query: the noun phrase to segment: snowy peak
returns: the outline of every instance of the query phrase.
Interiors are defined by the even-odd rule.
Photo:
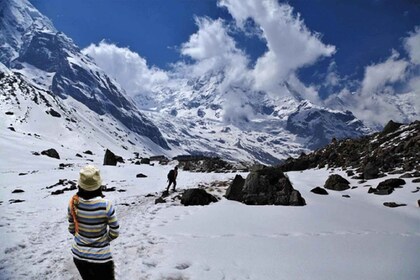
[[[371,132],[368,128],[349,111],[344,112],[320,107],[312,104],[306,100],[301,102],[295,111],[288,117],[286,129],[304,139],[306,146],[310,149],[317,149],[330,143],[333,138],[337,139],[350,138],[356,138]]]
[[[2,2],[0,7],[2,15],[0,34],[2,50],[4,51],[1,62],[10,68],[21,73],[62,99],[72,98],[85,105],[94,112],[100,115],[109,114],[127,128],[139,135],[147,137],[155,143],[165,149],[170,149],[156,126],[142,114],[138,110],[132,101],[126,97],[124,91],[116,82],[111,80],[90,58],[82,54],[73,41],[64,34],[56,30],[48,19],[41,14],[27,1],[8,0]]]
[[[26,0],[1,0],[0,4],[0,61],[7,66],[11,66],[8,64],[14,59],[19,56],[19,52],[22,45],[25,40],[24,36],[29,36],[36,31],[51,32],[56,33],[56,31],[49,19],[44,16]]]

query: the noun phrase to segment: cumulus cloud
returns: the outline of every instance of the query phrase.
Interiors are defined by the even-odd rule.
[[[234,39],[229,36],[222,20],[221,19],[213,20],[209,18],[200,18],[196,17],[195,22],[198,27],[198,31],[190,36],[189,40],[181,45],[181,54],[192,58],[199,61],[223,56],[227,54],[241,52],[236,48]]]
[[[362,120],[369,126],[373,128],[380,129],[391,119],[398,122],[409,122],[418,118],[419,110],[419,104],[418,97],[419,91],[415,88],[419,80],[409,61],[404,58],[400,58],[400,54],[393,50],[391,56],[385,61],[370,65],[365,68],[364,77],[359,86],[355,91],[351,91],[345,86],[338,94],[330,95],[325,101],[326,106],[337,107],[340,109],[347,109],[353,112],[358,118]],[[399,84],[398,88],[395,84]]]
[[[138,54],[125,47],[119,47],[114,44],[102,41],[98,44],[93,44],[82,50],[83,53],[93,58],[98,65],[100,67],[110,76],[120,83],[129,95],[133,97],[143,96],[147,99],[153,99],[151,92],[155,85],[167,82],[169,79],[167,72],[157,68],[148,66],[147,61]]]
[[[404,45],[409,55],[411,62],[415,64],[420,64],[420,28],[418,25],[413,32],[409,34],[411,35],[404,40]]]
[[[372,65],[367,66],[365,69],[365,73],[364,78],[362,82],[362,87],[361,91],[362,95],[366,95],[380,91],[382,91],[387,84],[391,84],[403,80],[406,76],[406,72],[409,64],[406,60],[402,59],[398,59],[399,55],[397,52],[393,51],[392,55],[384,62]]]
[[[333,55],[336,51],[334,46],[325,44],[321,42],[320,35],[309,30],[304,23],[299,14],[295,14],[292,7],[287,4],[280,4],[274,0],[251,0],[247,1],[237,0],[221,0],[218,6],[226,7],[239,26],[244,26],[247,20],[252,20],[261,30],[261,36],[265,41],[268,49],[266,53],[257,60],[253,73],[255,80],[257,89],[271,91],[275,91],[279,89],[279,85],[282,81],[286,81],[297,69],[314,63],[322,57],[327,57]]]
[[[248,66],[249,60],[247,56],[243,51],[236,47],[236,41],[228,34],[228,29],[223,20],[219,19],[214,20],[207,18],[196,18],[196,23],[198,27],[198,31],[190,36],[188,41],[181,45],[181,54],[189,57],[195,61],[191,64],[180,63],[175,68],[176,72],[181,70],[186,76],[200,77],[209,74],[214,74],[220,72],[224,72],[224,78],[218,90],[222,92],[231,86],[242,83],[250,78]]]

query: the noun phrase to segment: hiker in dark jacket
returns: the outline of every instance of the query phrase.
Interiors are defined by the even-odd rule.
[[[114,264],[110,249],[110,242],[119,236],[119,225],[117,219],[115,210],[111,202],[104,198],[101,189],[101,179],[99,169],[89,164],[80,170],[80,177],[78,183],[78,193],[71,198],[68,208],[69,231],[74,237],[74,241],[72,247],[72,253],[76,267],[84,280],[99,279],[103,280],[107,279],[114,280]]]
[[[167,187],[166,191],[168,191],[172,183],[173,185],[173,191],[175,191],[176,185],[176,180],[178,173],[178,167],[173,168],[175,169],[170,170],[167,176],[168,178],[169,183]]]

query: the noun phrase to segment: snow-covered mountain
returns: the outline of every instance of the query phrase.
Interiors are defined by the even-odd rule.
[[[342,111],[332,110],[314,105],[291,90],[290,96],[273,96],[264,92],[251,90],[248,84],[225,87],[225,73],[221,71],[193,79],[177,79],[176,83],[172,82],[154,89],[154,93],[146,102],[141,94],[135,100],[138,105],[159,127],[163,128],[162,132],[172,145],[186,148],[187,153],[202,154],[204,151],[212,155],[217,155],[230,159],[237,159],[245,161],[257,161],[265,163],[274,164],[290,156],[297,156],[312,149],[316,149],[330,142],[334,138],[338,139],[359,137],[371,131],[349,111]]]
[[[323,146],[334,138],[357,137],[370,131],[349,112],[335,111],[316,106],[301,98],[297,90],[286,85],[289,96],[273,96],[265,92],[251,90],[250,81],[233,85],[227,82],[226,73],[223,69],[198,77],[172,79],[167,83],[156,86],[151,93],[137,96],[133,101],[125,95],[124,89],[107,75],[91,58],[83,54],[70,38],[55,29],[51,21],[34,8],[27,0],[2,0],[0,4],[0,62],[4,64],[2,72],[2,98],[10,101],[1,105],[3,110],[14,113],[14,123],[9,115],[4,121],[6,127],[12,125],[17,131],[21,125],[22,133],[34,133],[54,137],[50,121],[63,128],[62,134],[69,138],[84,139],[83,146],[93,142],[105,148],[104,138],[112,138],[116,146],[131,150],[142,150],[149,154],[163,154],[170,156],[181,154],[202,154],[216,156],[231,160],[275,164],[286,158]],[[48,117],[45,126],[22,126],[22,117],[28,123],[36,123],[40,115]],[[25,116],[19,116],[19,112],[30,112]],[[62,117],[57,119],[52,110]]]
[[[156,126],[151,121],[141,114],[132,101],[125,96],[124,91],[117,83],[113,81],[88,57],[82,54],[79,49],[70,38],[55,29],[50,21],[36,10],[28,1],[4,0],[0,2],[0,41],[1,51],[0,62],[27,79],[27,83],[51,93],[52,97],[63,104],[63,110],[76,111],[81,103],[93,112],[96,119],[103,117],[114,119],[118,124],[119,129],[132,132],[141,137],[150,139],[154,145],[169,150],[167,143]],[[78,131],[78,133],[86,135],[91,131]],[[72,106],[76,101],[79,106]],[[8,95],[4,91],[2,95]]]

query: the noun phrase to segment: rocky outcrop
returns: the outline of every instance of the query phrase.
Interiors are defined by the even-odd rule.
[[[294,189],[290,181],[280,169],[275,167],[264,167],[258,170],[251,171],[244,182],[241,192],[240,189],[241,181],[239,178],[231,184],[229,196],[235,200],[242,202],[249,205],[282,205],[301,206],[306,205],[306,203],[300,192]],[[233,189],[235,189],[235,195],[232,195]]]
[[[52,147],[51,149],[45,150],[40,153],[43,155],[45,155],[52,158],[60,159],[59,153],[54,149]]]
[[[384,202],[383,205],[388,207],[393,208],[404,206],[407,206],[407,204],[398,203],[394,202]]]
[[[315,187],[317,188],[314,188],[310,191],[316,194],[323,195],[328,195],[328,193],[325,189],[320,187]]]
[[[341,176],[337,174],[333,174],[332,176],[331,174],[325,183],[324,187],[327,189],[337,191],[342,191],[346,190],[350,188],[349,184],[351,183]]]
[[[109,165],[116,166],[118,162],[123,163],[124,163],[123,157],[115,155],[113,152],[108,149],[107,149],[104,156],[104,161],[103,165]]]
[[[281,170],[285,172],[290,171],[296,171],[314,168],[321,168],[327,166],[330,168],[343,168],[355,170],[358,173],[357,178],[362,179],[372,179],[380,177],[384,174],[396,171],[397,170],[402,173],[415,170],[420,171],[420,160],[417,153],[420,149],[420,120],[407,125],[396,124],[391,121],[381,133],[376,133],[356,139],[347,139],[339,141],[332,141],[329,145],[310,154],[303,154],[298,158],[290,158],[280,165]]]
[[[241,201],[242,201],[243,195],[243,187],[245,183],[245,179],[240,175],[236,175],[233,181],[227,190],[226,193],[225,197],[230,200]]]
[[[399,188],[400,186],[405,184],[406,182],[402,179],[396,178],[392,178],[394,179],[388,179],[384,181],[380,182],[376,188],[370,188],[368,192],[371,193],[377,194],[378,195],[387,195],[391,194],[394,190],[395,188]]]
[[[207,205],[213,202],[218,202],[217,198],[210,194],[205,191],[205,190],[197,188],[192,188],[194,189],[187,189],[182,195],[181,199],[181,203],[185,206],[203,205]]]

